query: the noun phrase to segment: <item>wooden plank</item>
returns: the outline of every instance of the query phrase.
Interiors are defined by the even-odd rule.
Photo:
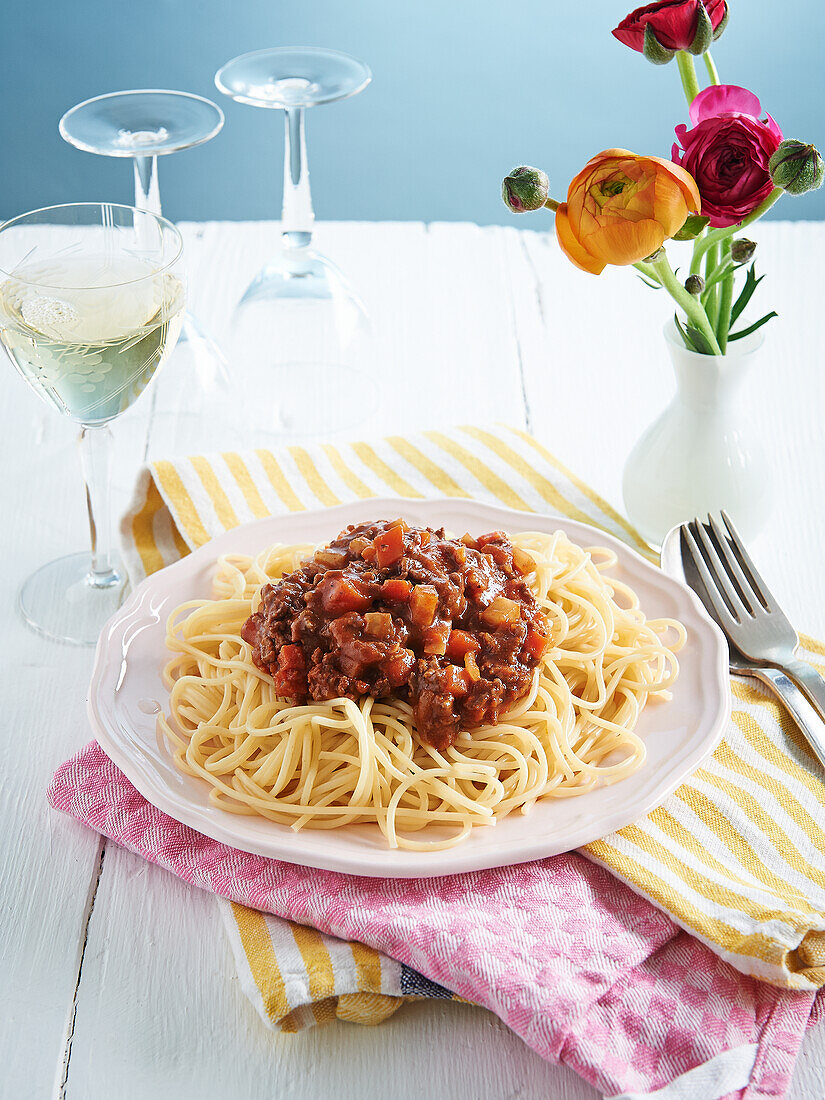
[[[181,1097],[304,1100],[357,1100],[385,1095],[387,1081],[398,1100],[415,1100],[432,1087],[456,1100],[554,1096],[562,1100],[595,1100],[598,1094],[568,1069],[547,1065],[491,1014],[473,1007],[438,1003],[403,1007],[396,1017],[375,1029],[341,1023],[288,1037],[267,1031],[240,990],[226,937],[213,899],[131,854],[109,844],[90,929],[69,1068],[66,1100],[92,1100],[116,1096],[120,1100],[177,1100]]]
[[[0,1094],[15,1098],[48,1096],[62,1075],[62,1055],[70,1022],[80,955],[98,867],[101,838],[47,806],[45,790],[56,766],[89,740],[84,701],[92,656],[91,651],[58,644],[39,637],[26,627],[16,608],[18,586],[35,568],[53,558],[82,548],[87,541],[79,466],[69,432],[53,413],[42,422],[38,400],[17,380],[10,380],[2,415],[4,474],[0,488],[0,511],[5,518],[3,545],[4,586],[0,635],[0,663],[3,669],[3,728],[0,797],[0,834],[3,838],[0,885],[0,995],[6,1025],[0,1030]]]

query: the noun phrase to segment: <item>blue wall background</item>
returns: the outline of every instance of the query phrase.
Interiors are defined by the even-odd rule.
[[[109,91],[137,87],[171,87],[220,99],[228,120],[222,133],[211,144],[163,159],[161,183],[165,211],[173,219],[253,219],[279,216],[283,145],[280,115],[234,104],[220,96],[213,85],[213,73],[231,56],[270,45],[326,45],[361,56],[374,70],[374,83],[356,99],[315,109],[308,118],[309,156],[316,213],[326,219],[469,220],[481,223],[516,222],[499,200],[500,178],[517,163],[541,164],[549,173],[557,195],[592,153],[611,145],[668,156],[674,127],[686,114],[675,63],[658,69],[614,40],[609,32],[626,12],[632,0],[521,0],[511,5],[484,0],[134,0],[35,0],[5,5],[0,30],[0,150],[0,218],[53,202],[100,199],[131,201],[132,183],[128,164],[80,153],[61,142],[57,118],[77,101]],[[731,25],[713,51],[723,80],[751,87],[788,135],[825,145],[821,58],[825,40],[825,6],[818,0],[730,0]],[[782,201],[773,212],[781,218],[825,218],[825,189],[815,194]]]

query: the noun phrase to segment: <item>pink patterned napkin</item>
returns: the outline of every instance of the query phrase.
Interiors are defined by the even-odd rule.
[[[47,793],[52,805],[192,884],[231,900],[376,948],[464,998],[491,1010],[546,1060],[566,1063],[607,1096],[640,1097],[672,1084],[677,1088],[667,1097],[746,1098],[785,1096],[801,1041],[814,1006],[814,993],[783,991],[740,974],[609,873],[575,853],[511,867],[431,879],[395,880],[364,878],[304,868],[235,850],[180,824],[149,804],[94,742],[58,769]]]

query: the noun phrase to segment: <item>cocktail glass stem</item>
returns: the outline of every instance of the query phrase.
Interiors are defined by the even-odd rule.
[[[87,579],[88,584],[96,588],[108,588],[120,583],[122,578],[113,566],[111,509],[110,500],[111,432],[107,426],[83,426],[79,439],[82,469],[85,486],[91,545],[91,564]]]
[[[159,188],[157,164],[157,155],[134,156],[135,194],[135,207],[140,210],[146,211],[158,216],[162,215]]]
[[[314,220],[307,160],[305,134],[305,109],[301,107],[285,108],[285,153],[282,222],[282,232],[285,249],[294,255],[296,250],[308,248],[311,242]]]

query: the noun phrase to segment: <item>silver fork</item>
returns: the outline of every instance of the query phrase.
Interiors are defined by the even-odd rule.
[[[704,591],[698,591],[709,612],[724,632],[731,648],[731,665],[736,666],[736,654],[741,654],[743,670],[759,677],[783,699],[820,761],[825,767],[825,682],[810,665],[798,659],[795,654],[799,641],[797,633],[779,606],[750,557],[729,517],[722,511],[718,517],[710,514],[706,524],[697,519],[680,527],[682,547],[697,573]],[[802,701],[796,689],[800,689],[809,706],[799,706]]]

